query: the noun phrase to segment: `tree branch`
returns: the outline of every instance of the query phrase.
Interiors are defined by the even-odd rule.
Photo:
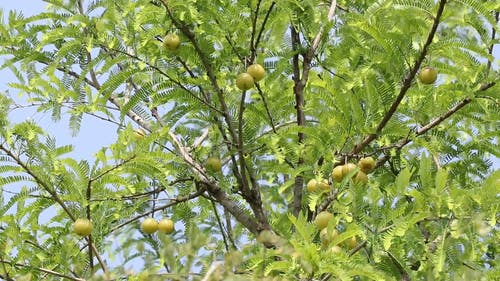
[[[191,167],[191,169],[196,176],[203,183],[210,195],[216,199],[218,203],[225,207],[231,214],[251,232],[256,235],[262,230],[269,226],[267,225],[263,225],[247,214],[232,200],[228,196],[216,183],[209,179],[203,167],[198,164],[184,147],[180,143],[172,132],[168,132],[173,142],[186,163]]]
[[[13,263],[2,260],[0,260],[0,263],[5,264],[7,264],[16,267],[20,267],[29,268],[29,269],[45,273],[58,277],[63,278],[70,280],[77,281],[85,281],[85,279],[70,276],[51,270],[44,268],[31,266],[29,265],[18,263]],[[14,279],[9,279],[12,280]]]
[[[291,31],[292,47],[294,54],[292,59],[294,87],[295,103],[297,119],[297,124],[300,128],[306,125],[306,121],[304,109],[305,105],[304,90],[308,80],[311,64],[324,32],[324,26],[322,26],[313,41],[307,53],[303,56],[302,67],[302,71],[300,71],[299,62],[299,56],[301,51],[300,34],[293,25],[290,26]],[[304,181],[303,176],[299,174],[295,179],[293,192],[292,213],[293,215],[298,216],[302,208],[303,187]],[[332,21],[335,13],[336,4],[336,0],[332,0],[329,12],[327,18],[328,22]],[[298,132],[298,142],[299,144],[303,143],[305,139],[305,134],[302,132]],[[297,162],[298,167],[304,163],[304,159],[300,156]]]
[[[179,197],[172,199],[171,198],[172,202],[159,207],[153,208],[153,209],[134,217],[112,228],[106,235],[115,231],[141,218],[149,215],[155,212],[163,210],[171,207],[183,202],[189,201],[202,195],[205,191],[204,189],[200,189],[194,193],[181,197]]]
[[[73,213],[71,213],[69,209],[63,201],[58,195],[51,187],[29,168],[27,164],[23,162],[20,158],[15,155],[6,147],[2,144],[0,144],[0,150],[4,151],[11,158],[28,174],[46,191],[50,194],[51,198],[58,203],[58,204],[64,211],[73,222],[76,218]],[[105,273],[107,271],[106,266],[99,254],[97,250],[93,244],[89,243],[89,247],[91,248],[99,262],[102,269]]]
[[[413,80],[427,54],[427,50],[431,44],[440,22],[441,17],[443,13],[446,2],[446,0],[440,0],[439,7],[432,26],[426,41],[420,54],[413,67],[404,79],[403,84],[398,95],[392,104],[390,108],[386,113],[383,118],[378,125],[374,133],[370,134],[360,143],[354,146],[350,154],[356,154],[363,150],[367,146],[374,140],[375,140],[392,117],[403,99],[410,88]]]

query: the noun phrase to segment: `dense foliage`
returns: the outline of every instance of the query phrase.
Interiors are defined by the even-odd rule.
[[[498,41],[500,1],[464,0],[357,0],[353,1],[295,0],[132,0],[47,0],[47,11],[28,18],[11,10],[0,25],[0,53],[4,66],[18,77],[8,87],[28,98],[26,104],[50,115],[56,121],[66,117],[74,134],[91,122],[107,122],[116,125],[116,142],[95,152],[92,160],[77,160],[68,156],[74,146],[61,145],[34,120],[11,123],[9,113],[24,106],[4,93],[0,99],[0,198],[0,279],[7,280],[492,280],[500,278],[498,248],[500,173],[492,168],[492,155],[499,157],[499,70],[493,51]],[[366,179],[355,165],[332,177],[334,167],[359,161],[362,157],[375,159],[375,168]],[[175,221],[174,233],[168,220],[159,233],[156,224],[140,225],[148,217]],[[439,75],[419,82],[419,71],[430,65]],[[71,227],[78,218],[88,218],[80,224],[76,234]],[[265,75],[258,66],[242,75],[252,63],[264,66]],[[322,184],[305,187],[311,178]]]

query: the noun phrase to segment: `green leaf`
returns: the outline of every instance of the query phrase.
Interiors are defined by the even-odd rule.
[[[440,168],[442,169],[438,169],[435,178],[435,186],[437,194],[441,194],[446,186],[448,175],[448,173],[446,169]]]

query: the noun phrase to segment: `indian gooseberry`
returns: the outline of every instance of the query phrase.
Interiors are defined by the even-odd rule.
[[[143,232],[147,234],[151,234],[158,230],[158,222],[153,218],[147,218],[141,223],[141,227],[140,227]]]
[[[251,75],[255,81],[260,81],[265,75],[265,69],[259,64],[251,64],[247,69],[247,73]]]
[[[424,84],[432,84],[436,81],[437,77],[437,70],[432,67],[424,67],[420,72],[418,76],[419,80]]]
[[[323,211],[319,213],[318,213],[314,221],[314,222],[319,229],[323,229],[324,228],[328,225],[329,221],[333,219],[333,214],[327,211]]]
[[[245,72],[238,75],[236,79],[236,85],[239,89],[244,91],[247,90],[251,89],[254,85],[254,78],[249,74]]]

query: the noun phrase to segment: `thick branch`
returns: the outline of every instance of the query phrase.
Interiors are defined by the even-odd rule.
[[[297,29],[291,24],[291,32],[292,46],[294,53],[292,61],[293,69],[294,91],[297,120],[297,125],[300,127],[306,125],[306,121],[304,109],[305,105],[304,90],[308,80],[312,60],[314,57],[324,32],[324,27],[323,25],[314,39],[307,53],[303,56],[302,67],[302,71],[300,71],[299,62],[300,50],[301,46],[300,39],[300,35]],[[302,174],[295,177],[293,193],[292,212],[297,217],[302,208],[303,184],[304,184]],[[332,0],[327,18],[328,22],[332,21],[335,13],[336,1]],[[305,139],[305,134],[302,132],[298,132],[298,142],[303,143]],[[299,157],[297,164],[300,166],[305,163],[303,157]]]
[[[232,215],[250,231],[256,235],[261,231],[264,227],[246,213],[231,199],[228,196],[216,183],[209,179],[203,167],[198,164],[189,153],[180,143],[172,132],[168,132],[173,142],[186,163],[190,166],[192,171],[201,182],[212,197],[216,199],[218,203],[225,207]]]
[[[299,63],[300,47],[301,49],[300,36],[298,31],[292,24],[291,28],[292,46],[294,53],[292,61],[293,69],[294,91],[296,114],[296,124],[299,126],[306,126],[304,108],[305,103],[304,94],[304,88],[308,78],[307,78],[310,66],[306,56],[304,56],[302,75],[301,75]],[[292,215],[298,216],[302,208],[303,184],[303,177],[299,175],[295,177],[293,193],[292,210]],[[302,132],[298,132],[298,142],[303,143],[306,135]],[[303,157],[299,157],[297,164],[299,166],[304,163]]]

